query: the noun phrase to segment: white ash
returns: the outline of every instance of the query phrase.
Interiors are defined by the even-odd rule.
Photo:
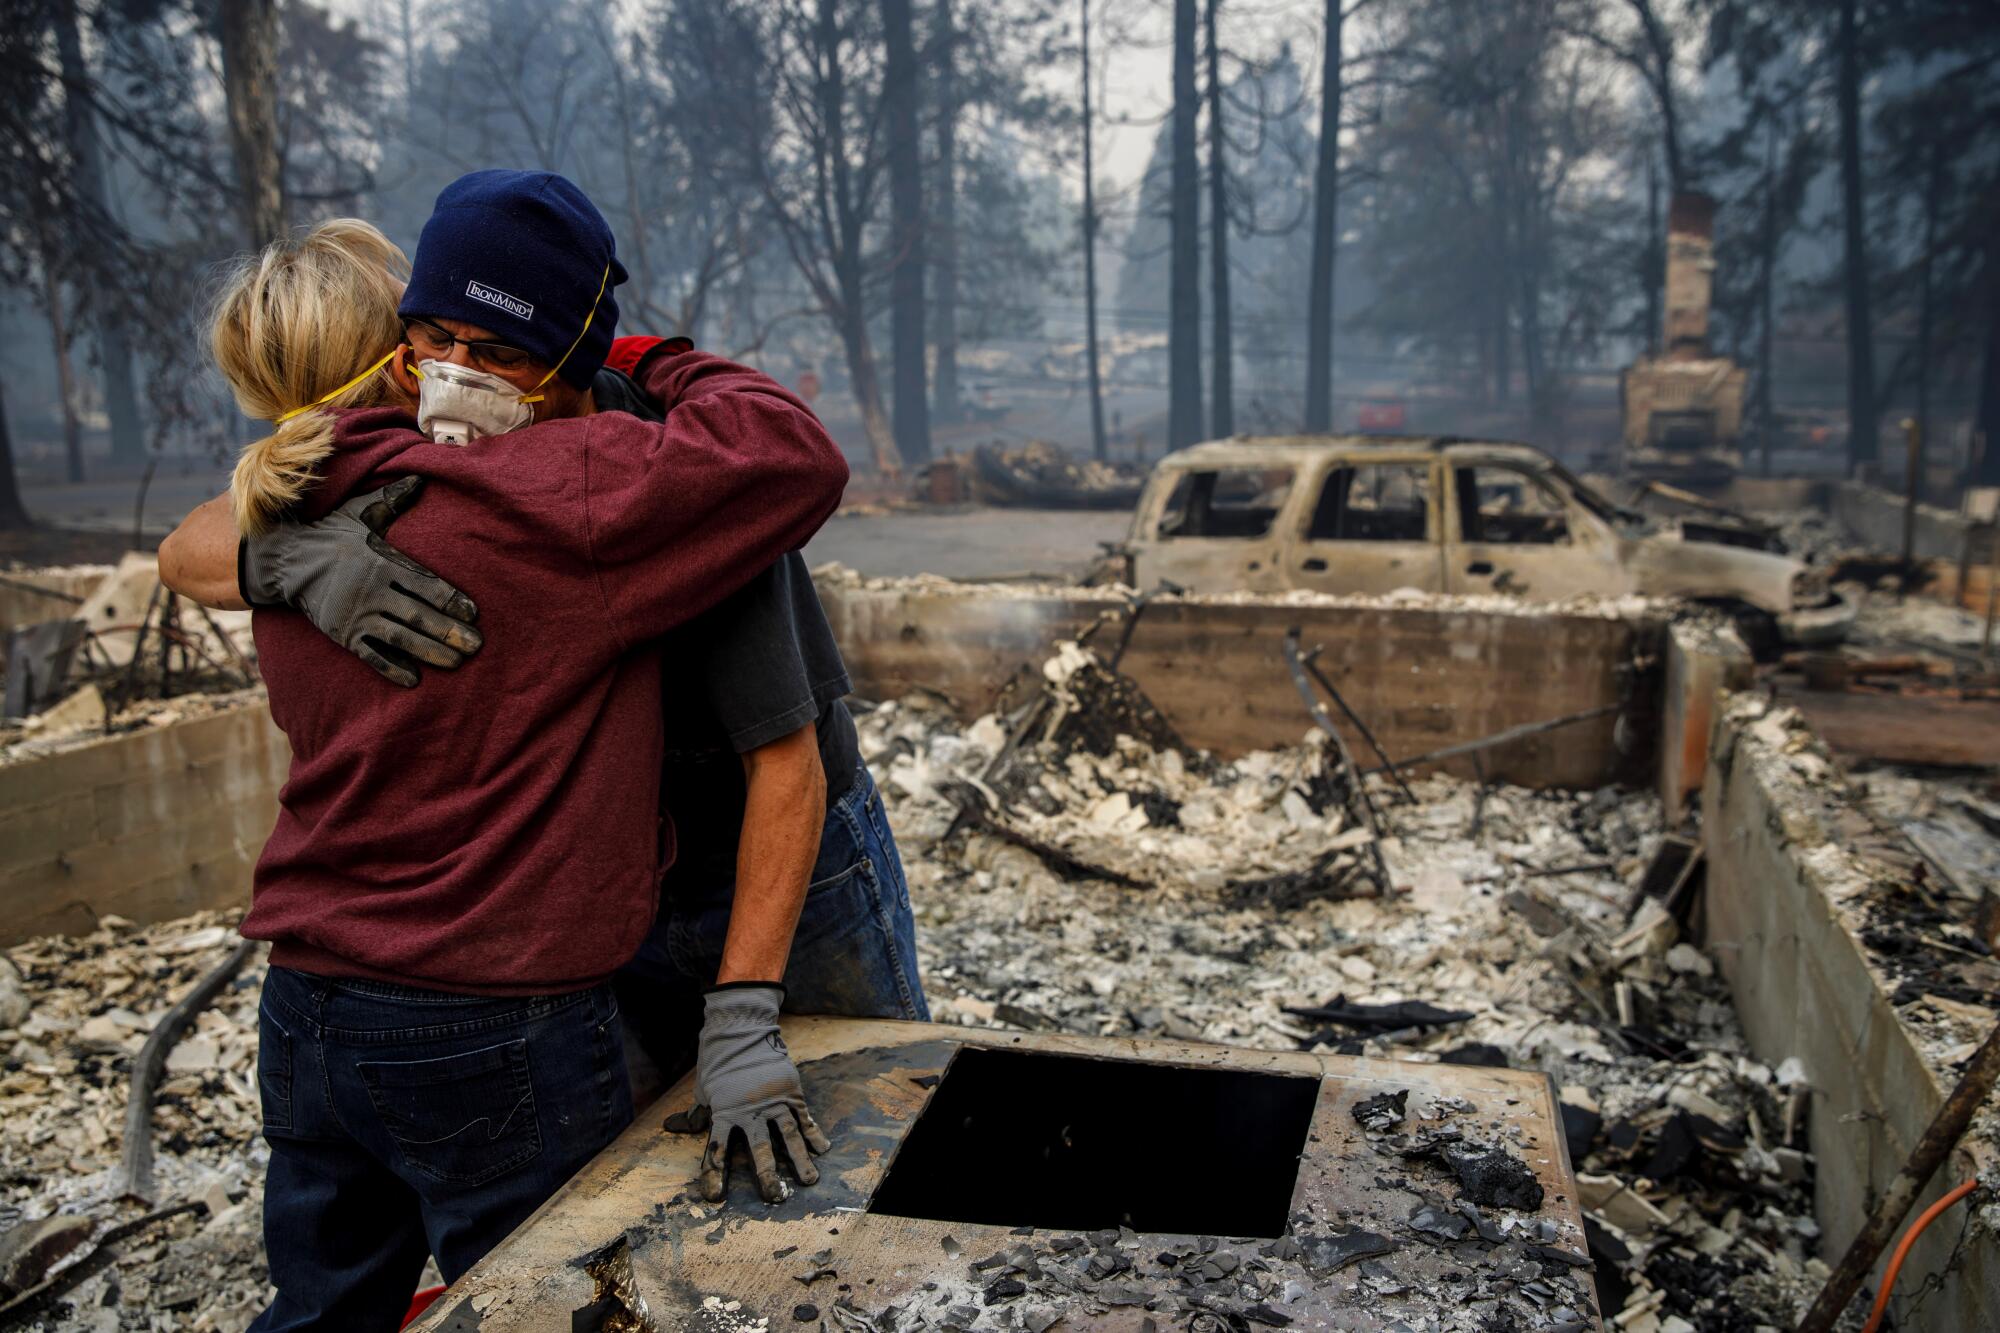
[[[7,1054],[0,1075],[0,1115],[8,1126],[0,1142],[0,1231],[56,1213],[87,1217],[104,1227],[144,1215],[148,1207],[115,1194],[132,1060],[158,1018],[235,945],[234,915],[207,913],[142,929],[114,917],[90,935],[37,939],[6,951],[22,978],[26,1014],[0,1037]],[[257,959],[238,975],[175,1048],[160,1086],[152,1120],[156,1181],[153,1208],[200,1200],[208,1209],[163,1222],[117,1245],[117,1261],[69,1290],[33,1328],[69,1330],[182,1330],[233,1333],[246,1327],[268,1297],[261,1233],[261,1195],[268,1152],[260,1136],[256,1082],[257,1010],[264,965]]]
[[[1679,940],[1671,918],[1619,949],[1636,883],[1661,834],[1658,800],[1648,794],[1539,792],[1432,777],[1413,782],[1418,804],[1400,804],[1390,783],[1370,784],[1388,823],[1383,850],[1399,893],[1388,899],[1312,900],[1291,911],[1239,904],[1221,887],[1249,867],[1296,867],[1344,830],[1334,817],[1315,822],[1286,811],[1286,796],[1320,760],[1318,741],[1246,757],[1202,776],[1192,764],[1126,741],[1110,759],[1052,755],[1039,785],[1066,803],[1036,816],[1041,839],[1156,886],[1139,890],[1053,873],[1036,854],[978,830],[944,836],[956,814],[938,784],[977,778],[1006,737],[993,717],[962,727],[934,701],[915,697],[861,714],[862,750],[882,787],[909,871],[925,980],[935,1014],[945,1022],[1175,1037],[1287,1050],[1311,1039],[1316,1025],[1283,1012],[1344,996],[1359,1003],[1416,1000],[1474,1015],[1442,1029],[1337,1044],[1368,1055],[1422,1060],[1472,1045],[1496,1046],[1512,1065],[1551,1072],[1564,1098],[1653,1143],[1677,1112],[1711,1119],[1743,1141],[1721,1155],[1740,1188],[1710,1187],[1689,1175],[1656,1185],[1604,1138],[1577,1169],[1594,1178],[1595,1217],[1631,1250],[1623,1265],[1635,1330],[1791,1325],[1821,1282],[1804,1133],[1777,1072],[1749,1057],[1724,986],[1699,951]],[[1619,1029],[1620,994],[1649,1027],[1686,1046],[1679,1059],[1663,1058]],[[1144,791],[1164,791],[1181,804],[1180,830],[1136,820]]]
[[[1156,592],[1152,600],[1158,604],[1258,605],[1366,609],[1409,609],[1528,616],[1581,616],[1605,619],[1664,618],[1681,608],[1678,600],[1629,595],[1582,595],[1546,601],[1529,601],[1502,594],[1447,594],[1404,588],[1385,593],[1325,593],[1300,588],[1276,593],[1244,592]],[[877,592],[989,598],[1052,598],[1109,603],[1134,599],[1139,592],[1123,584],[1090,585],[1062,582],[970,582],[929,574],[910,576],[866,576],[834,561],[814,568],[813,579],[821,585]]]

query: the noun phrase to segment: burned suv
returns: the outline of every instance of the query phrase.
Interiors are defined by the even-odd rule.
[[[1196,591],[1387,593],[1405,589],[1456,594],[1499,593],[1532,600],[1558,600],[1580,595],[1677,597],[1714,604],[1733,612],[1760,645],[1838,641],[1852,625],[1854,607],[1830,593],[1824,573],[1787,554],[1775,539],[1751,526],[1653,517],[1615,506],[1539,450],[1522,445],[1459,440],[1287,435],[1211,442],[1174,453],[1159,462],[1140,498],[1128,540],[1111,560],[1111,572],[1142,589],[1166,581]]]

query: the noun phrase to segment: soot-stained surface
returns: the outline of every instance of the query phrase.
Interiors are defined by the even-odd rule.
[[[841,1331],[1144,1329],[1587,1329],[1597,1326],[1580,1219],[1548,1080],[1517,1071],[1225,1049],[1173,1042],[995,1033],[942,1037],[934,1026],[809,1020],[787,1032],[816,1115],[835,1145],[820,1161],[822,1181],[773,1206],[760,1201],[745,1161],[721,1206],[703,1203],[689,1190],[702,1140],[661,1130],[662,1117],[686,1105],[685,1084],[667,1097],[558,1204],[465,1282],[469,1292],[492,1290],[481,1333],[591,1322],[603,1291],[570,1275],[551,1280],[539,1265],[579,1274],[572,1261],[623,1239],[629,1258],[631,1306],[658,1328],[760,1333],[789,1328]],[[1169,1232],[1064,1223],[1005,1225],[865,1211],[908,1134],[964,1046],[991,1047],[1009,1063],[1032,1051],[1056,1063],[1124,1061],[1300,1080],[1316,1088],[1295,1184],[1277,1235],[1233,1236],[1221,1200],[1243,1185],[1244,1155],[1174,1130],[1186,1119],[1174,1098],[1135,1099],[1128,1113],[1163,1125],[1137,1169],[1164,1177],[1188,1198],[1184,1229]],[[1487,1206],[1467,1196],[1444,1150],[1504,1154],[1544,1196],[1534,1208],[1525,1189]],[[975,1151],[916,1164],[935,1177],[934,1199],[992,1191],[1008,1168]],[[1385,1134],[1356,1117],[1358,1106],[1385,1096],[1408,1113]],[[1054,1103],[1085,1090],[1075,1079],[1038,1079],[1023,1095]],[[1412,1154],[1412,1135],[1421,1135],[1438,1150]]]

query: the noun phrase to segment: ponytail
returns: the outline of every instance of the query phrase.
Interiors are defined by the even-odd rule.
[[[239,260],[226,276],[211,317],[210,344],[217,363],[245,415],[274,423],[272,433],[245,448],[232,472],[231,507],[238,529],[247,536],[261,534],[293,507],[314,483],[318,466],[335,448],[333,417],[321,409],[365,407],[395,400],[396,389],[380,369],[403,338],[397,307],[409,269],[405,255],[376,228],[357,219],[333,219]]]
[[[236,462],[230,485],[231,509],[238,529],[244,536],[257,536],[269,530],[304,494],[315,481],[318,466],[334,449],[335,420],[325,412],[310,411],[277,424],[272,434],[245,447]]]

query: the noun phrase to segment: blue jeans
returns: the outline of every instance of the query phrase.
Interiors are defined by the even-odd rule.
[[[446,1281],[454,1280],[503,1238],[623,1129],[633,1117],[618,1008],[608,984],[568,994],[522,998],[475,997],[356,980],[330,979],[273,966],[261,994],[258,1069],[265,1135],[272,1149],[264,1205],[265,1242],[276,1298],[251,1327],[255,1330],[391,1331],[397,1329],[429,1255],[435,1255]]]
[[[875,783],[862,765],[848,790],[828,810],[817,858],[785,972],[785,1012],[920,1020],[930,1019],[918,972],[914,926],[906,879]],[[693,1067],[703,1015],[703,991],[715,982],[729,925],[734,886],[732,879],[673,886],[637,955],[614,979],[628,1026],[669,1084]]]

